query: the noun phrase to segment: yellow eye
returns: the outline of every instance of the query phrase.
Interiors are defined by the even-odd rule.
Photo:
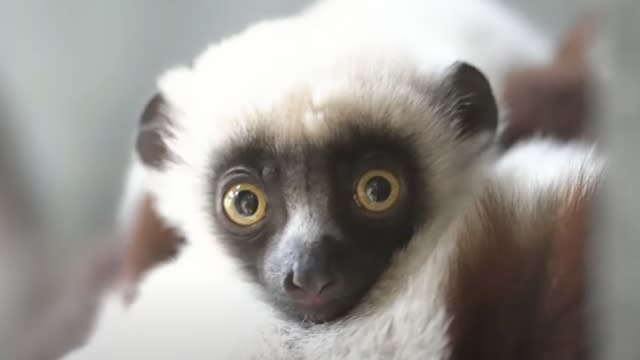
[[[396,176],[389,171],[378,169],[368,171],[361,176],[357,183],[356,190],[356,198],[359,205],[370,211],[377,212],[385,211],[393,206],[398,199],[400,190],[399,182]]]
[[[238,225],[245,226],[249,226],[257,223],[264,218],[266,211],[266,199],[263,191],[253,184],[245,183],[240,183],[230,188],[226,193],[223,200],[223,205],[225,213],[230,220]]]

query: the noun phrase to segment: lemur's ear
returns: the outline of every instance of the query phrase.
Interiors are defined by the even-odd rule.
[[[166,162],[170,156],[166,143],[166,137],[170,135],[168,129],[171,124],[171,119],[169,113],[169,107],[165,100],[161,94],[156,94],[150,99],[145,108],[141,117],[136,142],[136,151],[142,162],[147,166],[155,168],[161,168]]]
[[[449,115],[456,128],[458,127],[460,136],[464,137],[474,135],[480,132],[495,132],[498,121],[498,111],[496,101],[490,83],[484,74],[477,68],[465,62],[456,62],[447,69],[445,77],[440,85],[438,101],[444,102],[445,106],[450,103],[449,108],[453,110]]]

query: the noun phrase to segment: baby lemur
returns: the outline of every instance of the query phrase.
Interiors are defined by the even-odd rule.
[[[583,222],[603,164],[591,144],[540,138],[524,140],[502,153],[496,146],[509,112],[502,96],[507,75],[519,67],[544,63],[552,57],[550,46],[509,10],[492,1],[329,1],[321,2],[295,16],[263,22],[208,48],[192,65],[169,70],[158,82],[158,91],[144,111],[138,134],[126,214],[135,214],[141,204],[184,241],[173,259],[153,269],[132,289],[128,283],[126,306],[117,291],[107,298],[89,344],[70,355],[69,359],[151,358],[360,359],[464,359],[564,358],[583,355],[583,346],[553,348],[552,340],[579,336],[579,330],[553,325],[571,315],[570,306],[581,290],[579,250],[585,236]]]

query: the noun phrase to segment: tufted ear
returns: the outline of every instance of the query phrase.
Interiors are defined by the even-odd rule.
[[[137,154],[145,165],[155,168],[160,168],[165,164],[169,157],[169,152],[165,141],[169,133],[168,129],[171,124],[171,119],[169,113],[169,107],[165,100],[161,94],[156,94],[150,99],[145,108],[141,117],[135,146]]]
[[[458,129],[460,137],[472,136],[477,133],[487,131],[492,133],[496,131],[498,120],[498,111],[496,101],[489,81],[479,69],[465,62],[456,62],[447,69],[439,89],[440,95],[438,99],[445,108],[452,111],[447,115]]]

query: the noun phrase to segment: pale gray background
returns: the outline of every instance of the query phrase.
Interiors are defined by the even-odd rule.
[[[111,224],[131,143],[132,130],[142,108],[152,91],[155,76],[171,65],[188,61],[208,43],[240,30],[250,22],[267,17],[289,13],[309,3],[303,0],[245,0],[227,1],[129,0],[89,1],[0,0],[0,89],[11,102],[13,113],[8,131],[19,151],[27,181],[23,185],[27,187],[41,217],[46,236],[37,254],[43,270],[42,278],[53,278],[67,271],[92,248]],[[624,331],[607,321],[604,331],[616,334],[616,340],[631,349],[639,350],[634,341],[640,333],[640,304],[638,271],[633,271],[628,258],[635,259],[639,253],[636,241],[638,204],[627,200],[638,182],[637,146],[634,140],[640,133],[637,86],[638,70],[634,67],[640,63],[637,42],[640,31],[637,2],[629,0],[626,8],[611,6],[618,20],[609,31],[616,35],[611,47],[620,54],[617,63],[626,70],[616,74],[619,86],[613,87],[611,97],[618,105],[608,137],[617,144],[630,143],[629,147],[619,147],[619,162],[624,162],[627,176],[612,178],[612,198],[628,204],[620,216],[612,217],[609,223],[618,231],[610,234],[598,268],[617,273],[602,275],[606,287],[622,295],[615,301],[597,305],[614,304],[614,317],[621,324],[626,320]],[[511,0],[513,4],[531,17],[532,22],[551,34],[557,34],[594,1],[566,0]],[[612,359],[640,358],[637,352],[617,353]]]

